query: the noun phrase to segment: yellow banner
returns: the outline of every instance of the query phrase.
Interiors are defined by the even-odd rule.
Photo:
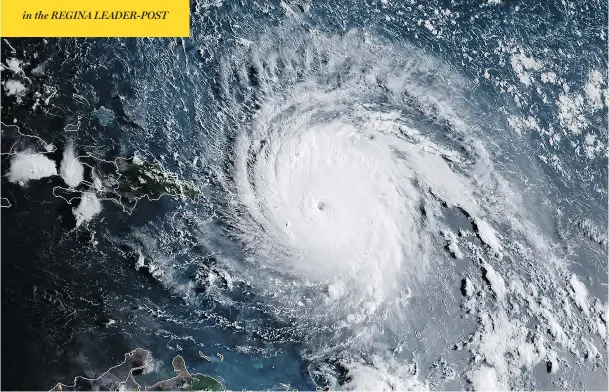
[[[0,33],[1,37],[190,37],[190,0],[14,0],[1,0]]]

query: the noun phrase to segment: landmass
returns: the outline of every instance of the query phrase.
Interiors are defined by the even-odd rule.
[[[198,373],[191,374],[187,369],[185,361],[180,355],[173,358],[172,363],[175,376],[171,378],[159,381],[151,385],[146,386],[137,381],[138,374],[152,371],[154,359],[149,351],[142,348],[138,348],[125,354],[125,358],[123,362],[109,369],[97,378],[76,377],[72,385],[57,383],[51,391],[67,391],[100,390],[159,391],[226,391],[222,382],[210,376]]]
[[[120,198],[120,202],[123,207],[130,209],[134,208],[138,201],[145,197],[151,200],[157,200],[163,196],[195,198],[200,195],[200,188],[193,182],[180,179],[177,174],[167,170],[158,163],[144,160],[137,155],[125,158],[121,157],[109,162],[105,162],[99,166],[104,178],[103,182]]]

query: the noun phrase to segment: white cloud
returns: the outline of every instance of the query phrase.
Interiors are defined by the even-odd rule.
[[[41,154],[28,152],[17,154],[12,158],[7,175],[9,182],[26,184],[30,180],[36,180],[51,176],[57,175],[57,169],[54,161]]]
[[[82,181],[84,176],[84,168],[82,164],[78,159],[75,153],[74,147],[72,143],[68,143],[65,148],[62,161],[60,167],[60,174],[65,183],[69,186],[73,188],[77,187]]]

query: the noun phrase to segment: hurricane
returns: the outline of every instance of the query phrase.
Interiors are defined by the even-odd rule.
[[[458,331],[458,327],[430,324],[453,317],[455,309],[440,311],[447,300],[437,293],[452,286],[453,292],[460,289],[454,278],[464,267],[464,253],[469,254],[487,292],[476,297],[470,277],[461,283],[469,299],[469,310],[486,321],[469,346],[483,362],[469,368],[469,379],[486,387],[507,388],[519,368],[555,358],[542,337],[557,331],[530,336],[519,320],[525,314],[551,324],[552,306],[561,306],[561,295],[554,295],[554,282],[568,276],[565,261],[553,239],[544,232],[552,211],[531,207],[524,199],[538,200],[551,185],[544,176],[525,177],[542,169],[524,153],[531,147],[497,120],[478,90],[448,65],[408,43],[389,42],[366,30],[354,29],[337,36],[289,25],[262,34],[257,41],[240,40],[220,62],[214,125],[205,138],[205,156],[217,188],[215,219],[199,222],[199,240],[213,251],[216,268],[203,267],[197,276],[199,286],[231,308],[242,299],[230,293],[241,283],[255,299],[257,311],[284,327],[261,327],[276,338],[302,341],[301,354],[308,363],[308,372],[318,385],[354,389],[398,390],[430,387],[420,378],[431,377],[432,386],[454,379],[456,371],[450,367],[430,376],[427,366],[441,368],[446,349],[436,341]],[[514,347],[489,348],[502,332],[515,340]],[[425,350],[416,357],[407,348],[410,334],[417,336]],[[504,306],[513,289],[525,308]],[[546,295],[543,306],[525,305],[534,295]],[[234,255],[226,251],[226,240],[239,249]],[[422,314],[434,315],[422,325],[418,320]],[[514,349],[513,359],[503,359],[503,353]],[[491,308],[500,309],[497,317],[486,312]]]
[[[311,316],[335,322],[362,322],[376,313],[383,304],[398,303],[408,295],[403,288],[409,282],[423,279],[433,252],[432,242],[441,214],[439,202],[464,206],[476,213],[476,201],[467,188],[468,159],[474,158],[454,150],[462,147],[456,139],[466,137],[463,121],[440,95],[454,92],[429,90],[431,85],[443,86],[440,72],[446,74],[434,61],[407,47],[385,47],[362,32],[352,32],[344,37],[305,36],[290,47],[282,40],[264,39],[267,46],[256,50],[243,50],[235,64],[226,64],[225,74],[235,75],[235,79],[225,79],[222,84],[228,101],[227,128],[235,131],[235,137],[228,156],[229,168],[224,180],[228,196],[230,231],[247,249],[247,258],[259,268],[318,287],[320,308]],[[234,85],[252,92],[249,96],[238,98]],[[301,312],[296,307],[289,312]]]
[[[190,38],[59,40],[4,48],[11,56],[2,70],[8,105],[3,123],[7,222],[20,222],[22,203],[38,203],[30,211],[49,220],[6,238],[15,249],[6,306],[21,310],[22,299],[33,309],[12,324],[16,340],[27,341],[22,325],[53,325],[44,361],[54,365],[43,375],[61,388],[102,385],[187,387],[191,378],[230,390],[603,390],[607,388],[607,109],[608,105],[605,4],[590,2],[370,2],[339,1],[335,4],[258,0],[249,2],[191,1]],[[123,380],[134,357],[147,370]],[[25,387],[36,386],[28,378],[14,377]],[[38,250],[34,234],[46,236]]]

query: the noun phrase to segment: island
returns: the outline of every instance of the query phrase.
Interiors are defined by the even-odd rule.
[[[107,161],[98,166],[103,174],[103,185],[110,190],[119,198],[118,202],[127,210],[132,210],[140,199],[145,198],[152,200],[157,200],[163,196],[182,197],[196,199],[201,193],[199,186],[194,182],[181,179],[174,173],[162,167],[160,163],[141,159],[137,154],[130,157],[120,157],[112,161]]]
[[[125,354],[124,362],[110,368],[97,378],[76,377],[71,385],[57,383],[51,391],[116,390],[155,391],[226,391],[222,382],[211,376],[198,373],[191,374],[187,369],[184,358],[178,355],[173,358],[172,363],[175,376],[146,386],[137,381],[137,376],[152,367],[153,357],[149,351],[139,347]]]

